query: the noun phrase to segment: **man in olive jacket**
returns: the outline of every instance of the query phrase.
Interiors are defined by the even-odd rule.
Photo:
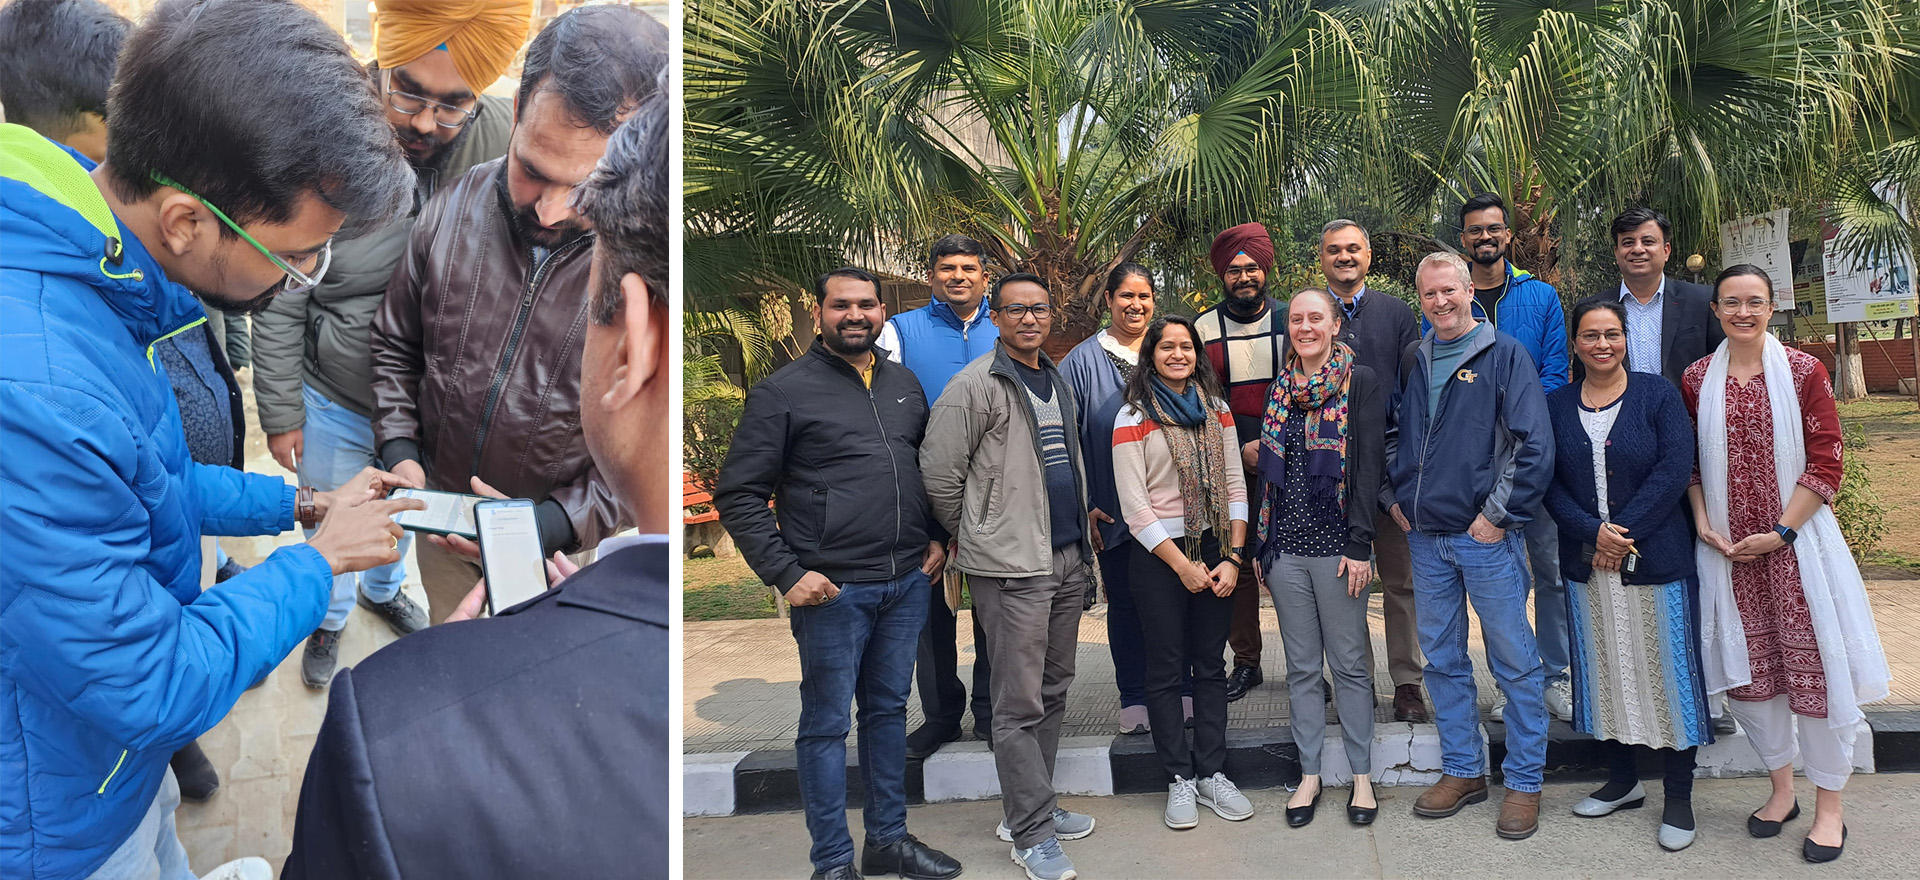
[[[373,380],[370,348],[370,328],[422,207],[444,183],[462,176],[473,166],[502,156],[507,146],[514,108],[508,99],[480,95],[503,71],[490,69],[475,75],[487,82],[466,82],[445,46],[405,62],[388,51],[372,67],[386,110],[417,180],[409,211],[374,233],[334,244],[328,271],[316,289],[281,295],[254,320],[255,388],[261,425],[275,460],[307,484],[323,490],[334,489],[365,467],[380,465],[372,438]],[[340,638],[356,600],[382,617],[402,636],[424,627],[428,616],[400,590],[405,577],[404,562],[336,578],[327,614],[306,645],[302,663],[303,680],[309,688],[325,688],[335,672]],[[383,10],[385,16],[409,16],[411,9]],[[411,537],[398,547],[404,560]]]
[[[952,379],[933,407],[919,458],[929,501],[942,527],[957,537],[954,565],[966,573],[991,662],[994,750],[1006,818],[998,834],[1015,845],[1013,854],[1032,878],[1070,877],[1073,869],[1058,843],[1091,834],[1093,818],[1058,809],[1052,781],[1067,692],[1072,682],[1083,593],[1090,583],[1093,551],[1075,402],[1070,388],[1041,349],[1051,326],[1050,296],[1040,278],[1023,272],[999,279],[989,297],[1000,336],[994,351],[975,360]]]

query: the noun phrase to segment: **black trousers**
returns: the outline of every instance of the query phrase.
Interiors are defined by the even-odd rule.
[[[927,619],[919,640],[915,673],[925,723],[938,729],[959,727],[968,707],[967,690],[958,675],[957,614],[947,606],[943,584],[936,582],[930,592]],[[972,710],[976,728],[990,731],[992,725],[990,676],[991,668],[978,613],[973,616],[974,651]]]
[[[1662,759],[1664,766],[1664,795],[1667,799],[1690,801],[1696,764],[1697,748],[1678,750],[1667,748],[1655,749],[1603,739],[1610,761],[1610,782],[1629,787],[1638,779],[1638,756],[1645,751],[1652,751]]]
[[[1224,650],[1234,611],[1234,599],[1218,597],[1211,591],[1189,593],[1171,567],[1135,541],[1129,562],[1129,578],[1145,641],[1146,703],[1155,750],[1168,775],[1191,779],[1205,778],[1223,770],[1226,755],[1227,685]],[[1183,682],[1190,667],[1194,708],[1191,748],[1187,741],[1182,698]],[[1202,539],[1201,556],[1210,568],[1221,560],[1218,541],[1208,532]]]

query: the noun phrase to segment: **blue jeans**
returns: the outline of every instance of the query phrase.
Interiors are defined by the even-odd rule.
[[[1481,745],[1477,693],[1468,646],[1468,599],[1480,618],[1491,671],[1509,702],[1504,712],[1507,752],[1502,768],[1508,790],[1534,793],[1541,789],[1547,740],[1547,714],[1544,702],[1544,676],[1533,632],[1527,620],[1528,575],[1522,535],[1511,531],[1497,544],[1483,544],[1466,533],[1431,535],[1409,532],[1419,636],[1426,657],[1425,676],[1443,749],[1443,773],[1471,779],[1486,775],[1486,759]]]
[[[172,770],[168,769],[141,822],[130,836],[116,848],[105,863],[89,876],[88,880],[196,880],[190,868],[188,856],[177,834],[175,814],[180,804],[179,788]]]
[[[846,819],[846,739],[850,729],[849,704],[858,701],[858,761],[866,792],[864,819],[867,840],[876,845],[892,843],[907,834],[905,775],[906,751],[906,713],[920,633],[925,623],[932,584],[918,568],[893,581],[842,584],[838,598],[824,605],[793,606],[789,623],[799,650],[801,706],[796,743],[799,784],[812,846],[809,859],[818,871],[854,862],[854,850]]]
[[[1565,582],[1561,576],[1558,552],[1558,529],[1543,506],[1523,532],[1533,587],[1536,638],[1546,680],[1550,682],[1565,680],[1569,677],[1570,654],[1568,597]]]
[[[338,489],[366,467],[379,465],[373,446],[374,440],[370,420],[326,398],[310,386],[303,384],[302,393],[305,415],[299,471],[300,482],[326,492]],[[411,543],[411,533],[405,533],[396,549],[403,560],[363,572],[335,576],[330,603],[320,628],[334,633],[343,629],[354,604],[356,587],[372,603],[390,602],[399,593],[405,578],[404,558]],[[310,540],[314,530],[305,530]]]

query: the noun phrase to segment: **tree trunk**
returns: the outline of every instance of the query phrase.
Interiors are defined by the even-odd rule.
[[[1835,359],[1834,392],[1837,399],[1845,401],[1866,397],[1862,360],[1854,325],[1850,323],[1835,324]]]

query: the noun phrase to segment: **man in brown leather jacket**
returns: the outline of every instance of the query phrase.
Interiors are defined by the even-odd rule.
[[[658,21],[624,6],[579,7],[553,21],[531,42],[515,104],[514,126],[506,157],[476,166],[441,190],[421,213],[374,322],[372,344],[375,443],[394,473],[421,479],[429,489],[533,498],[545,552],[582,553],[634,522],[592,463],[580,429],[580,357],[588,316],[591,224],[571,208],[571,193],[595,167],[613,130],[651,93],[667,57],[667,34]],[[446,619],[481,574],[474,561],[424,541],[415,545],[434,624]]]

